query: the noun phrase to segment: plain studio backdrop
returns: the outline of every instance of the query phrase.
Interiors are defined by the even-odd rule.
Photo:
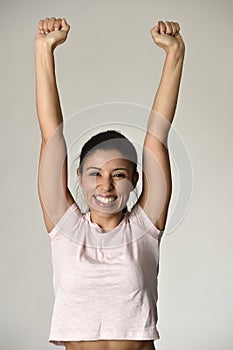
[[[1,201],[1,307],[0,318],[1,348],[5,350],[55,349],[54,345],[47,343],[53,304],[52,268],[50,253],[50,241],[44,224],[37,191],[37,178],[40,144],[40,132],[36,114],[35,99],[35,78],[34,39],[38,21],[48,16],[65,17],[71,26],[68,41],[56,50],[57,78],[65,120],[81,111],[79,119],[83,129],[91,128],[82,112],[93,106],[105,106],[111,102],[150,109],[160,78],[165,55],[163,51],[153,43],[150,30],[158,20],[179,21],[186,46],[186,53],[177,109],[173,125],[186,147],[193,173],[186,173],[193,186],[185,192],[191,194],[190,201],[171,233],[164,234],[161,246],[158,311],[159,315],[158,327],[161,337],[155,344],[157,350],[233,350],[233,276],[232,272],[233,258],[232,200],[233,196],[232,137],[233,124],[232,119],[232,25],[233,3],[229,1],[184,1],[95,0],[45,1],[10,1],[1,1]],[[131,125],[136,122],[130,113],[125,121]],[[175,154],[175,143],[171,143],[171,154]],[[185,180],[185,175],[179,185],[181,191]],[[186,172],[181,163],[179,172]]]

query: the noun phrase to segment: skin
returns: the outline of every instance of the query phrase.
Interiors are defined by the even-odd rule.
[[[92,221],[96,223],[106,231],[116,227],[123,217],[122,210],[126,205],[129,195],[136,185],[138,178],[138,173],[134,175],[132,166],[128,160],[123,158],[121,152],[114,150],[97,150],[85,160],[82,175],[78,170],[78,175],[85,199],[88,204]],[[105,205],[94,196],[98,195],[102,197],[113,197],[114,201]]]
[[[100,340],[98,341],[90,341],[70,342],[66,342],[66,347],[65,345],[66,350],[156,350],[154,346],[154,342],[149,340],[150,341],[118,340]]]
[[[79,344],[77,345],[77,342],[66,342],[66,350],[155,350],[154,346],[153,341],[144,341],[122,340],[100,340],[98,341],[82,341],[78,342]]]
[[[52,17],[39,20],[35,41],[36,77],[36,98],[38,119],[42,137],[38,174],[38,192],[47,232],[50,233],[56,223],[75,201],[67,185],[67,152],[62,125],[63,119],[56,81],[55,70],[54,49],[66,41],[71,26],[64,19]],[[158,21],[150,31],[154,43],[165,51],[165,59],[161,77],[152,106],[148,121],[146,134],[143,147],[143,167],[142,190],[138,202],[151,220],[160,230],[164,230],[172,191],[171,170],[168,150],[166,144],[168,135],[175,113],[180,85],[185,50],[185,46],[180,33],[180,25],[176,22]],[[122,219],[122,210],[126,203],[129,195],[138,181],[138,175],[133,176],[130,163],[116,150],[109,151],[97,151],[86,159],[83,173],[78,172],[78,177],[84,193],[85,198],[89,206],[92,221],[100,225],[103,230],[107,231],[117,226]],[[153,340],[146,341],[132,340],[100,340],[98,341],[74,341],[66,343],[66,350],[154,350]],[[97,194],[103,196],[110,195],[116,198],[113,204],[108,207],[102,205],[94,199]],[[90,175],[89,166],[98,168],[98,175]],[[124,177],[116,175],[115,168],[126,168],[116,173],[124,173]]]

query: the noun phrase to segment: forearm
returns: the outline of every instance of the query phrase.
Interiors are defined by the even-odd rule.
[[[63,121],[62,113],[60,104],[59,97],[56,80],[55,71],[55,67],[54,56],[52,48],[48,45],[44,45],[41,47],[35,47],[36,69],[36,100],[37,112],[41,133],[42,139],[47,141],[51,134]],[[62,124],[60,127],[62,132]]]
[[[166,54],[166,57],[163,69],[161,78],[154,100],[149,118],[147,127],[149,132],[150,132],[160,140],[161,142],[166,143],[167,138],[175,113],[178,97],[183,66],[184,54],[184,48],[177,50],[175,49]]]
[[[171,123],[173,119],[175,112],[177,103],[180,84],[181,79],[184,56],[184,50],[176,50],[174,49],[167,54],[166,57],[161,78],[158,89],[155,96],[153,104],[152,109],[157,112],[163,116]]]

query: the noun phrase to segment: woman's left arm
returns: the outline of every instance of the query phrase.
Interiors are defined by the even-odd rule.
[[[172,191],[172,182],[169,155],[167,147],[167,141],[169,130],[175,114],[182,72],[185,49],[185,45],[179,32],[180,28],[179,24],[174,22],[166,22],[160,21],[150,30],[154,43],[165,50],[166,56],[161,78],[154,100],[151,112],[148,119],[147,130],[144,142],[143,153],[143,179],[142,192],[138,201],[141,206],[158,229],[164,230]]]

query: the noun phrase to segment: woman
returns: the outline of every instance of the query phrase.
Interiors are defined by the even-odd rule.
[[[125,136],[114,130],[108,130],[93,136],[82,148],[77,176],[89,209],[88,213],[82,213],[68,188],[67,181],[67,164],[66,145],[62,128],[63,119],[56,82],[54,56],[54,49],[66,40],[70,27],[66,20],[52,17],[39,21],[35,42],[36,70],[36,95],[38,119],[42,138],[38,179],[38,191],[46,228],[51,239],[53,264],[55,301],[49,341],[56,345],[63,345],[68,350],[155,350],[153,340],[159,339],[159,333],[156,327],[157,319],[157,278],[159,267],[159,244],[165,226],[172,188],[169,154],[166,145],[169,129],[174,117],[180,84],[185,49],[178,23],[160,21],[150,30],[154,43],[165,50],[166,56],[161,79],[148,121],[143,150],[143,168],[142,191],[130,213],[127,208],[127,202],[138,181],[137,156],[134,146]]]

